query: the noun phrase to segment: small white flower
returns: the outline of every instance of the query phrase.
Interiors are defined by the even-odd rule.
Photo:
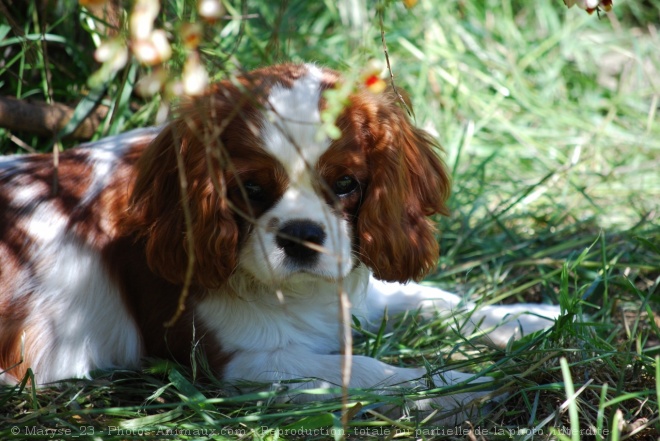
[[[224,8],[219,0],[199,0],[198,5],[198,11],[200,16],[205,20],[213,22],[219,19],[223,16],[224,12]]]
[[[130,15],[130,29],[132,40],[147,40],[152,33],[154,21],[160,9],[160,4],[158,0],[137,0]]]
[[[167,73],[164,68],[158,67],[153,70],[149,75],[140,78],[136,85],[136,92],[143,97],[149,97],[154,95],[162,89],[168,77]]]
[[[137,60],[142,63],[149,66],[161,63],[168,60],[171,56],[172,50],[164,30],[155,30],[145,39],[133,41],[132,50]]]
[[[122,40],[118,38],[114,38],[103,42],[96,50],[94,54],[96,61],[103,63],[108,67],[110,71],[117,71],[123,68],[127,63],[129,56],[128,49]]]
[[[609,11],[612,6],[612,1],[610,0],[564,0],[565,5],[569,8],[576,6],[589,12],[590,13],[602,7],[604,10]]]
[[[203,94],[207,87],[209,82],[209,78],[205,68],[200,61],[199,56],[197,52],[191,52],[188,57],[184,65],[183,72],[183,90],[185,94],[194,96]]]

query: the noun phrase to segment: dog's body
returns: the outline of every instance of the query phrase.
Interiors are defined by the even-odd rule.
[[[313,386],[339,385],[342,381],[340,291],[346,292],[357,316],[376,323],[386,307],[391,313],[421,307],[446,311],[470,309],[457,296],[416,284],[399,284],[423,276],[436,264],[438,249],[429,215],[445,212],[444,202],[449,190],[448,178],[427,134],[412,127],[393,97],[356,91],[337,121],[343,137],[334,141],[319,135],[324,91],[341,81],[334,72],[309,65],[281,65],[253,72],[217,86],[210,94],[183,106],[178,119],[163,128],[141,129],[61,153],[56,176],[49,154],[0,159],[0,369],[8,369],[0,378],[6,382],[18,381],[30,367],[38,384],[87,375],[94,369],[137,367],[144,356],[168,358],[188,365],[195,351],[203,351],[215,373],[224,379],[267,382],[316,377]],[[491,330],[490,337],[500,345],[511,337],[547,327],[558,312],[554,307],[519,305],[481,308],[469,320]],[[369,357],[354,356],[349,387],[416,386],[426,370],[394,367]],[[434,376],[435,384],[462,382],[473,376],[451,371]],[[169,328],[163,325],[182,312]]]

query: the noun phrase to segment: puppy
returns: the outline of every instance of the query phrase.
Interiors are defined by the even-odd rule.
[[[393,93],[376,94],[357,88],[335,121],[342,135],[332,140],[323,132],[321,115],[327,105],[324,93],[343,82],[336,72],[311,65],[284,64],[257,70],[215,85],[205,96],[182,103],[175,119],[164,127],[140,129],[60,153],[57,170],[50,155],[9,156],[0,160],[0,364],[3,382],[20,381],[30,367],[38,384],[85,376],[95,369],[138,368],[143,357],[162,357],[189,365],[193,346],[204,353],[214,373],[225,380],[273,383],[304,378],[311,380],[291,388],[332,387],[342,384],[342,332],[339,307],[343,292],[355,315],[375,324],[386,308],[392,313],[420,307],[447,312],[471,309],[457,296],[413,283],[435,267],[439,254],[435,227],[429,216],[445,213],[451,183],[433,138],[410,122]],[[497,344],[503,345],[512,337],[548,327],[559,312],[553,306],[518,305],[481,308],[461,330],[471,332],[480,324]],[[352,356],[349,388],[425,387],[426,369],[394,367],[367,356]],[[448,409],[479,396],[479,392],[418,402],[420,408],[438,406]],[[431,375],[436,386],[473,380],[472,374],[448,371]]]

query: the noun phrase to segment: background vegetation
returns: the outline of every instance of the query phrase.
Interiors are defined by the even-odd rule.
[[[439,219],[443,252],[436,272],[426,281],[486,303],[527,301],[559,303],[567,314],[549,332],[529,337],[501,352],[455,335],[443,326],[448,319],[424,323],[410,317],[398,321],[391,333],[360,338],[355,350],[395,364],[427,364],[466,370],[491,369],[510,393],[487,417],[441,431],[434,422],[417,419],[392,421],[369,408],[369,393],[355,394],[366,405],[346,429],[348,438],[441,439],[657,439],[660,434],[658,403],[660,392],[660,291],[660,125],[657,114],[660,96],[660,1],[616,1],[610,14],[590,15],[579,9],[566,9],[561,1],[421,0],[408,10],[402,2],[226,0],[224,18],[205,28],[200,50],[212,79],[225,78],[233,72],[284,60],[313,61],[347,72],[362,71],[372,59],[384,61],[380,30],[384,30],[395,82],[409,92],[418,124],[439,137],[454,178],[451,218]],[[0,438],[40,438],[25,427],[59,430],[56,438],[142,439],[158,435],[180,439],[221,439],[329,439],[340,432],[340,401],[298,405],[274,402],[272,393],[230,396],[222,385],[196,381],[182,369],[155,362],[144,372],[99,373],[97,380],[72,382],[59,389],[35,391],[26,386],[0,388]],[[134,93],[135,81],[150,71],[133,61],[90,87],[88,80],[100,66],[92,56],[106,30],[85,8],[71,1],[0,1],[0,95],[65,104],[75,109],[73,121],[59,135],[65,135],[98,105],[102,108],[92,139],[156,122],[161,97],[143,98]],[[187,54],[179,35],[179,24],[198,20],[194,1],[165,1],[157,20],[173,42],[173,56],[167,64],[174,78],[180,72]],[[0,153],[66,148],[78,142],[21,130],[0,129]],[[573,321],[584,311],[589,319]]]

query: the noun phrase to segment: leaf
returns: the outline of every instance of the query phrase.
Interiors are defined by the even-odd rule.
[[[291,432],[311,430],[320,428],[333,426],[335,421],[337,418],[331,413],[320,413],[322,414],[306,417],[296,422],[281,428],[284,432]]]

